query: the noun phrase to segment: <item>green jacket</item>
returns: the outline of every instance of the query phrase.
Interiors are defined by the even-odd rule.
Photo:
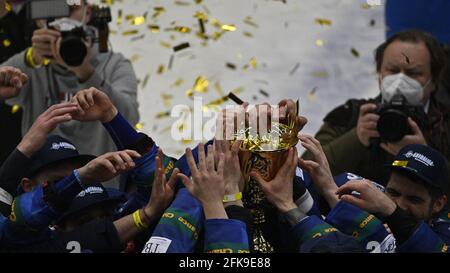
[[[344,172],[351,172],[385,185],[389,177],[389,170],[383,166],[391,163],[394,157],[386,152],[377,144],[367,148],[361,144],[356,134],[356,126],[359,114],[359,107],[363,104],[371,102],[374,103],[380,102],[381,96],[367,100],[361,100],[351,99],[344,104],[336,108],[325,117],[324,123],[315,136],[321,143],[330,165],[333,175],[337,175]],[[441,88],[434,92],[430,100],[430,106],[427,115],[428,119],[428,123],[422,131],[429,145],[438,150],[449,160],[450,156],[450,91]],[[312,159],[311,153],[305,152],[301,157],[305,159]]]

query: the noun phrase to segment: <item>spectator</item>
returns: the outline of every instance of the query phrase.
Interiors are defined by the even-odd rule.
[[[81,65],[75,66],[68,66],[60,56],[59,49],[61,42],[61,33],[54,29],[40,28],[33,33],[32,42],[32,47],[12,57],[3,64],[20,68],[29,78],[29,83],[25,85],[20,93],[6,97],[9,104],[20,104],[24,109],[22,125],[22,131],[26,132],[38,116],[51,105],[65,101],[70,101],[71,97],[79,90],[95,87],[103,91],[113,102],[124,116],[134,125],[139,119],[138,110],[138,104],[136,99],[137,83],[133,69],[129,61],[120,54],[111,52],[105,53],[99,53],[96,45],[86,41],[87,53]],[[71,121],[61,125],[56,129],[56,133],[71,140],[82,153],[90,153],[97,155],[110,151],[115,150],[114,143],[99,123]],[[91,6],[87,5],[82,1],[80,6],[76,6],[71,11],[70,19],[85,25],[91,19],[92,13]],[[50,59],[49,65],[42,65],[45,59]]]
[[[378,47],[375,54],[377,71],[379,76],[381,95],[373,99],[365,100],[351,99],[345,104],[336,108],[325,117],[324,123],[315,136],[322,145],[332,171],[333,175],[348,171],[378,182],[385,185],[390,174],[382,167],[395,156],[402,147],[408,144],[427,144],[443,153],[446,158],[450,158],[450,121],[448,113],[450,106],[450,94],[440,86],[440,78],[444,63],[444,53],[438,42],[431,35],[418,31],[399,32]],[[399,142],[380,141],[380,133],[377,128],[378,121],[380,117],[377,113],[377,104],[382,101],[389,102],[394,93],[406,96],[409,105],[417,105],[417,118],[408,120],[411,133],[407,134]],[[303,158],[308,159],[312,158],[311,152],[305,152]]]

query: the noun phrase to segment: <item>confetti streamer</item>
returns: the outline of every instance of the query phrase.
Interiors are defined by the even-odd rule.
[[[174,52],[178,52],[179,51],[187,48],[191,46],[190,45],[188,42],[184,42],[186,43],[183,43],[173,47],[173,50]]]
[[[173,64],[174,56],[173,54],[172,54],[169,59],[168,69],[171,70]]]
[[[118,10],[117,25],[121,25],[122,23],[122,9],[120,9]]]
[[[230,31],[231,32],[236,31],[237,27],[236,29],[236,26],[232,25],[222,25],[221,28],[226,31]]]
[[[318,24],[322,26],[330,26],[332,25],[332,21],[328,19],[318,18],[317,19],[316,17],[315,22]]]
[[[231,63],[226,63],[226,67],[231,68],[229,69],[235,70],[236,69],[236,65]]]
[[[139,31],[137,30],[130,30],[122,32],[122,35],[125,36],[129,36],[133,35],[138,34]]]
[[[323,47],[324,43],[324,41],[320,39],[317,39],[315,42],[317,46],[322,47]]]
[[[166,11],[164,7],[154,7],[154,12],[152,16],[153,19],[155,19],[165,12]]]
[[[156,25],[148,25],[148,27],[151,31],[153,33],[158,33],[160,29],[160,27]]]
[[[220,96],[224,96],[224,92],[219,81],[217,81],[216,83],[215,81],[214,87],[216,91]]]
[[[157,74],[161,74],[165,72],[164,71],[165,69],[163,64],[160,64],[157,71]]]
[[[329,76],[327,71],[315,71],[317,72],[313,72],[312,74],[314,77],[321,78],[327,78]]]
[[[141,34],[141,35],[131,38],[131,41],[135,41],[145,38],[145,34]]]
[[[261,89],[260,88],[259,93],[260,93],[266,97],[269,97],[269,93]]]
[[[351,48],[351,52],[354,57],[358,58],[360,55],[358,51],[354,48]]]
[[[295,73],[300,66],[300,63],[296,63],[294,67],[293,67],[289,73],[291,76]]]
[[[179,1],[175,1],[175,4],[181,6],[190,6],[191,4],[189,2]]]
[[[144,89],[145,88],[150,77],[150,74],[146,74],[142,83],[142,89]]]
[[[245,23],[256,28],[258,28],[258,25],[254,22],[253,21],[251,16],[247,16],[244,20],[244,24]]]
[[[243,35],[250,38],[253,37],[253,34],[249,32],[245,31],[244,33],[243,31]]]
[[[179,78],[172,84],[172,88],[174,86],[178,87],[184,83],[184,80],[181,78]]]
[[[139,16],[137,17],[136,17],[131,20],[131,24],[134,25],[141,25],[145,23],[145,19],[144,16]]]
[[[317,89],[319,88],[315,87],[308,93],[308,94],[307,98],[309,102],[313,102],[315,101],[317,96],[316,95]]]
[[[171,48],[172,47],[170,43],[162,41],[160,41],[160,45],[165,48]]]

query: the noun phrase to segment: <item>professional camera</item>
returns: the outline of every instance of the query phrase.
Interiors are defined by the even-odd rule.
[[[80,66],[87,54],[87,50],[85,42],[89,41],[92,43],[99,43],[99,52],[108,52],[107,42],[109,32],[108,25],[111,20],[111,12],[109,7],[101,7],[94,5],[92,8],[92,15],[90,21],[86,26],[74,20],[69,19],[70,9],[69,5],[65,1],[57,0],[39,0],[31,2],[29,15],[30,14],[31,19],[47,19],[49,27],[58,29],[61,33],[61,43],[59,52],[64,62],[70,66]]]
[[[424,126],[426,120],[426,116],[422,106],[413,106],[408,103],[403,95],[399,94],[395,94],[389,102],[382,103],[378,104],[375,113],[380,116],[377,125],[377,129],[380,135],[381,142],[396,142],[401,140],[405,135],[413,133],[409,125],[408,121],[408,117],[411,117],[418,125],[420,127]]]

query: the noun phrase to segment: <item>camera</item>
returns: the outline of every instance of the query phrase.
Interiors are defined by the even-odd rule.
[[[74,20],[69,19],[70,11],[70,7],[65,1],[57,0],[36,0],[31,2],[29,14],[30,19],[47,19],[49,27],[58,28],[61,33],[61,43],[59,53],[66,64],[70,66],[77,66],[81,65],[87,54],[87,50],[85,42],[89,41],[93,43],[99,43],[99,52],[107,52],[108,48],[107,44],[109,31],[108,24],[111,20],[111,12],[109,7],[102,7],[95,5],[92,6],[92,14],[91,19],[86,26]]]
[[[383,102],[377,105],[375,113],[379,115],[379,119],[377,123],[377,129],[380,135],[381,142],[398,142],[406,135],[413,133],[408,122],[408,118],[410,117],[421,127],[425,124],[426,116],[422,106],[414,106],[409,104],[403,95],[399,94],[395,94],[389,102]]]

